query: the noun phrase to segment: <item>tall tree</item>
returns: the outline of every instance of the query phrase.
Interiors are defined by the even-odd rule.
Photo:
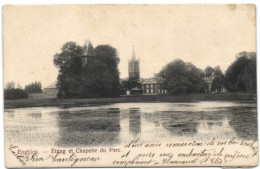
[[[100,45],[95,48],[94,53],[95,51],[95,55],[94,59],[84,67],[84,92],[86,96],[97,97],[110,97],[119,96],[120,92],[119,74],[118,65],[120,60],[117,53],[116,49],[108,45]]]
[[[229,66],[225,74],[227,81],[227,86],[229,91],[242,91],[246,92],[249,91],[256,92],[256,53],[254,52],[245,52],[245,51],[237,54],[236,60]]]
[[[14,89],[15,87],[15,83],[16,82],[13,81],[9,82],[5,85],[5,89]]]
[[[57,80],[57,86],[59,93],[58,92],[58,97],[71,97],[75,95],[75,93],[79,93],[78,89],[79,91],[78,85],[81,83],[77,81],[77,76],[80,76],[81,72],[77,69],[81,69],[81,62],[80,57],[82,53],[82,48],[74,42],[68,42],[63,45],[61,49],[61,53],[58,53],[54,55],[54,64],[59,70],[59,72]]]
[[[214,69],[210,66],[208,66],[204,71],[205,73],[205,77],[211,77],[213,75]]]
[[[25,86],[25,91],[29,93],[41,93],[42,91],[42,86],[40,82],[34,81],[36,82],[33,82]]]
[[[256,73],[256,53],[254,52],[250,52],[252,53],[248,53],[248,57],[249,61],[248,64],[244,70],[242,75],[241,76],[242,80],[244,81],[246,90],[250,92],[256,92],[257,86],[256,87],[257,82],[256,78],[257,74]]]
[[[170,94],[187,93],[198,93],[204,91],[205,85],[203,78],[203,71],[197,68],[192,64],[190,63],[186,63],[179,59],[177,59],[168,64],[159,72],[158,76],[165,78],[165,87]]]
[[[119,73],[118,68],[119,58],[116,49],[108,45],[103,45],[97,46],[94,50],[90,60],[88,60],[83,66],[82,57],[82,47],[78,45],[74,42],[69,42],[64,44],[61,50],[61,53],[56,54],[54,57],[54,62],[55,66],[59,68],[58,82],[57,86],[59,91],[58,97],[67,98],[75,98],[98,97],[111,97],[120,95],[119,84]]]
[[[219,66],[218,66],[213,69],[213,73],[212,77],[213,75],[212,91],[215,91],[220,92],[222,88],[225,88],[226,86],[226,82],[225,77],[221,70]]]

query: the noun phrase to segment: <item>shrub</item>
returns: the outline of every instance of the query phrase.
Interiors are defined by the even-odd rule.
[[[17,88],[18,89],[11,88],[13,89],[5,89],[4,92],[4,99],[10,100],[13,99],[21,99],[28,98],[28,93],[24,90]]]

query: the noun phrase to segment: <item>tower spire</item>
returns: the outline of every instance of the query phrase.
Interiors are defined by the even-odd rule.
[[[134,44],[133,47],[132,58],[135,59],[135,55]]]

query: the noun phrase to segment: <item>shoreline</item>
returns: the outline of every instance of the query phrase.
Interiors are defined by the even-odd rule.
[[[216,94],[210,93],[201,93],[203,94],[169,95],[143,95],[127,96],[123,96],[112,98],[98,98],[76,99],[58,99],[54,98],[46,99],[31,99],[9,100],[4,100],[4,109],[26,108],[29,107],[58,107],[62,108],[77,107],[86,107],[96,105],[101,105],[118,103],[137,102],[174,102],[187,102],[210,101],[256,101],[257,94],[253,93],[214,93]]]

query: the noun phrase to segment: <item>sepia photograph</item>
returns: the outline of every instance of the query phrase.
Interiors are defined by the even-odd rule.
[[[257,83],[256,50],[256,6],[251,4],[125,4],[101,5],[3,5],[3,24],[4,134],[5,164],[7,168],[48,167],[189,167],[208,166],[250,168],[258,165]]]

